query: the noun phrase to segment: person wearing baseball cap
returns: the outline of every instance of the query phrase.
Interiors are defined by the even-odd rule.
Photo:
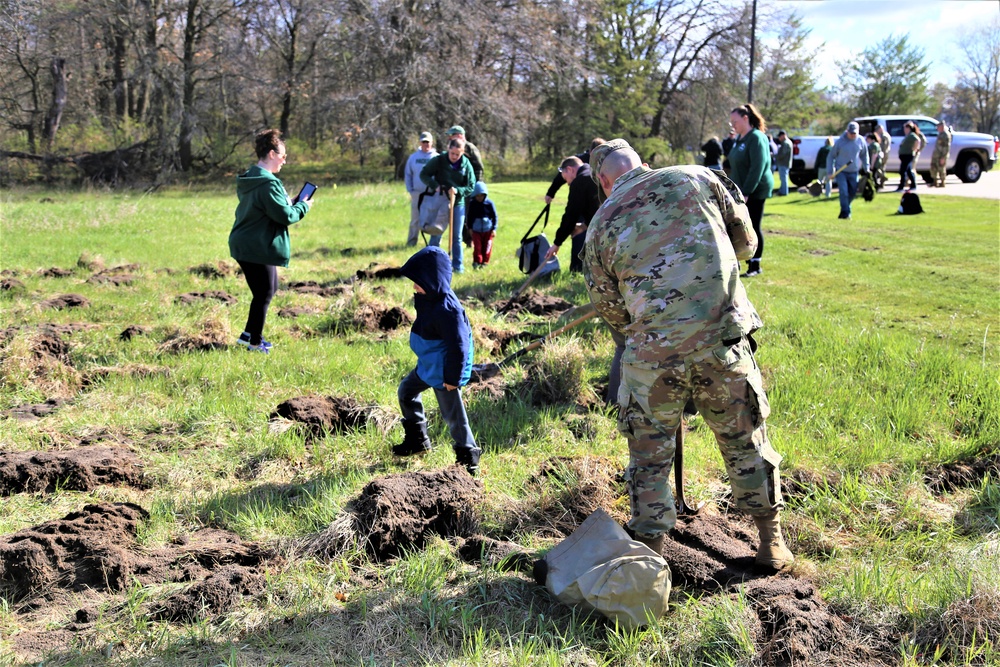
[[[765,422],[770,410],[754,352],[756,344],[751,334],[763,325],[739,278],[740,260],[753,256],[757,241],[742,191],[722,173],[695,165],[649,170],[625,139],[615,139],[592,150],[590,172],[608,197],[589,224],[584,251],[584,280],[593,305],[608,324],[625,338],[619,405],[618,425],[628,444],[630,459],[625,476],[631,508],[630,528],[638,540],[660,554],[666,537],[677,521],[669,479],[685,404],[691,400],[714,435],[729,476],[734,503],[753,518],[761,537],[755,563],[766,568],[785,569],[795,558],[783,541],[778,514],[783,505],[778,468],[781,458],[768,441]]]
[[[466,138],[464,126],[454,125],[448,129],[446,133],[449,139],[456,138],[461,138],[465,143],[465,155],[472,165],[476,181],[483,181],[484,168],[481,154],[478,148]]]
[[[869,161],[867,145],[864,139],[859,134],[859,126],[857,122],[851,121],[842,135],[834,144],[827,157],[827,174],[837,173],[835,179],[838,188],[840,207],[839,219],[851,219],[851,204],[858,190],[859,174],[867,174]]]
[[[410,155],[405,165],[404,174],[405,185],[411,200],[411,215],[407,240],[407,246],[415,246],[418,240],[420,227],[419,216],[419,196],[425,189],[420,177],[420,172],[429,160],[437,154],[434,148],[434,137],[429,131],[420,132],[419,139],[420,145],[419,149]]]

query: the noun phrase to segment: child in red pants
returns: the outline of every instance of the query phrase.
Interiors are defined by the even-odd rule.
[[[474,261],[473,268],[479,269],[489,264],[497,226],[497,216],[494,204],[487,196],[488,192],[485,182],[477,181],[466,207],[466,220],[471,222]]]

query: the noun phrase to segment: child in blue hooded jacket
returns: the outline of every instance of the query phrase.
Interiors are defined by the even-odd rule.
[[[492,200],[488,198],[488,192],[486,184],[479,180],[475,185],[466,207],[466,222],[471,225],[472,241],[474,252],[474,269],[479,269],[489,264],[491,256],[493,244],[498,224],[496,208]]]
[[[453,438],[456,458],[472,475],[478,474],[480,453],[470,428],[460,388],[467,384],[471,376],[473,361],[473,347],[471,326],[463,308],[451,287],[452,271],[451,260],[441,248],[429,245],[413,255],[400,269],[401,275],[414,282],[416,318],[411,328],[410,346],[417,357],[417,366],[399,383],[398,393],[405,436],[403,442],[392,447],[395,456],[408,456],[425,453],[432,448],[427,431],[427,422],[420,394],[429,388],[433,388],[442,414]]]

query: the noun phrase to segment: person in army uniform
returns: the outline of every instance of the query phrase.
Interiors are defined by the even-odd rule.
[[[481,153],[477,147],[466,139],[464,127],[456,125],[449,128],[446,133],[449,140],[456,138],[464,140],[465,149],[464,153],[472,165],[475,179],[475,181],[483,181],[484,169]]]
[[[676,524],[676,513],[668,479],[683,408],[690,398],[714,433],[728,472],[737,506],[752,516],[762,538],[755,562],[780,570],[795,560],[783,541],[778,512],[783,507],[778,471],[781,458],[768,441],[765,426],[769,406],[753,351],[756,346],[751,336],[762,324],[741,283],[739,261],[754,255],[756,239],[742,193],[725,176],[701,166],[682,166],[653,170],[642,165],[639,157],[624,139],[616,139],[593,150],[591,158],[592,175],[608,197],[589,225],[585,243],[584,276],[588,292],[599,314],[626,339],[619,396],[619,429],[628,441],[630,460],[626,475],[632,515],[628,525],[638,540],[660,553],[666,533]]]
[[[948,129],[943,121],[939,121],[937,125],[938,132],[935,147],[932,153],[931,162],[930,173],[932,181],[930,187],[945,187],[945,180],[947,173],[947,161],[952,140],[952,134]]]

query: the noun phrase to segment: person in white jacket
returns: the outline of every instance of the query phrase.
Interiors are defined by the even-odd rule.
[[[420,178],[420,173],[422,169],[431,158],[437,155],[434,145],[433,135],[426,131],[419,135],[420,149],[410,155],[405,165],[404,174],[405,185],[411,199],[411,214],[407,242],[407,246],[416,246],[419,236],[419,197],[425,188]]]

